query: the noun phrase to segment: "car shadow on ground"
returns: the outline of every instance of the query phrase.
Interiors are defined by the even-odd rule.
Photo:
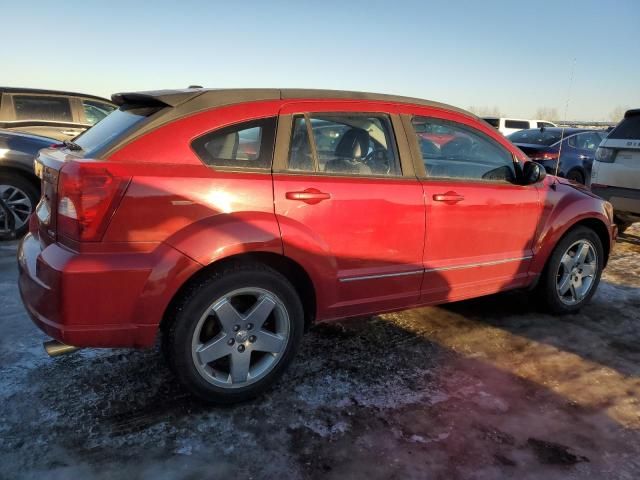
[[[517,475],[527,478],[564,478],[569,471],[603,476],[625,457],[625,471],[640,472],[632,457],[640,445],[637,429],[607,405],[583,401],[570,392],[558,392],[535,377],[497,361],[499,355],[489,347],[493,341],[527,353],[526,365],[544,364],[545,351],[536,340],[523,347],[521,336],[499,326],[502,337],[496,335],[493,323],[481,313],[529,318],[532,311],[500,301],[501,296],[485,300],[487,305],[465,302],[450,308],[422,308],[406,312],[314,326],[306,337],[299,356],[275,388],[259,399],[231,407],[211,407],[194,400],[183,391],[166,368],[157,348],[144,351],[113,351],[87,350],[53,360],[38,357],[34,364],[4,374],[11,388],[2,392],[5,408],[2,431],[0,459],[10,472],[45,470],[63,476],[77,471],[78,465],[91,465],[85,476],[98,476],[106,468],[136,477],[179,467],[193,475],[273,477],[301,478],[392,477],[423,478],[426,472],[440,478],[493,478]],[[591,362],[576,363],[569,385],[592,374]],[[38,438],[39,449],[32,448],[32,438]],[[456,316],[469,317],[466,321],[454,321]],[[461,316],[457,309],[471,309]],[[558,334],[565,328],[555,323]]]

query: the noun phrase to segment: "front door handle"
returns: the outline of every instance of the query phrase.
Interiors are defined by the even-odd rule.
[[[434,194],[432,198],[434,201],[450,203],[453,204],[464,200],[464,196],[457,193],[453,191],[449,191],[441,194]]]
[[[286,199],[293,200],[302,201],[308,204],[312,205],[331,198],[331,195],[328,193],[322,192],[314,188],[310,188],[300,191],[286,192]]]

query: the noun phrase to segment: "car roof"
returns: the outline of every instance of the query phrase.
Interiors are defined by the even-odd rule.
[[[26,88],[14,87],[4,87],[0,86],[0,93],[11,93],[38,94],[44,94],[57,95],[74,96],[81,97],[98,100],[108,103],[112,104],[112,101],[108,99],[94,95],[82,93],[65,91],[45,89]]]
[[[584,132],[596,132],[604,130],[588,129],[578,128],[570,127],[572,128],[552,127],[545,127],[544,131],[548,132],[557,133],[561,133],[564,131],[564,137],[571,135]],[[534,128],[521,130],[513,133],[517,133],[529,131],[540,131],[540,128]]]
[[[291,99],[371,100],[434,107],[459,112],[474,118],[479,118],[471,112],[443,103],[416,98],[366,92],[317,89],[218,89],[188,88],[186,89],[149,91],[135,92],[123,92],[112,95],[112,101],[118,105],[131,104],[149,104],[162,105],[194,111],[220,106],[253,101]],[[193,108],[187,108],[187,103]]]

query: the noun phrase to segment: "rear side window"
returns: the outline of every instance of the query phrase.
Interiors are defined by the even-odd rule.
[[[114,143],[132,128],[142,122],[150,115],[159,109],[146,107],[135,108],[124,106],[114,111],[93,127],[88,130],[75,139],[75,143],[81,146],[87,156],[106,146]]]
[[[510,152],[482,133],[467,126],[446,120],[424,117],[414,117],[412,121],[420,148],[427,176],[431,179],[462,179],[480,181],[501,181],[514,182],[516,177],[513,158]]]
[[[505,127],[507,128],[520,129],[530,129],[529,122],[527,121],[509,120],[505,120]]]
[[[276,116],[235,125],[211,132],[193,141],[192,146],[196,153],[206,165],[217,167],[259,169],[270,169],[272,161],[276,126]]]
[[[537,122],[537,127],[539,128],[543,128],[554,127],[554,125],[548,122]]]
[[[401,172],[390,120],[387,115],[351,114],[339,114],[314,114],[294,117],[288,166],[289,170],[321,173],[350,175],[399,176]]]
[[[65,97],[14,95],[13,100],[17,120],[39,120],[59,122],[72,122],[73,120],[69,99]]]
[[[624,119],[621,123],[610,132],[607,138],[610,139],[619,139],[640,140],[640,115],[634,115]]]

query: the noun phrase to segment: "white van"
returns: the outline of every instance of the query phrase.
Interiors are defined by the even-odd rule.
[[[482,117],[485,121],[498,130],[505,136],[518,131],[528,129],[547,127],[556,127],[557,125],[551,122],[543,120],[529,120],[508,118],[488,117]]]
[[[640,222],[640,109],[626,111],[623,119],[608,135],[602,142],[596,151],[591,174],[591,188],[594,193],[612,203],[619,230],[622,232],[634,222]]]

